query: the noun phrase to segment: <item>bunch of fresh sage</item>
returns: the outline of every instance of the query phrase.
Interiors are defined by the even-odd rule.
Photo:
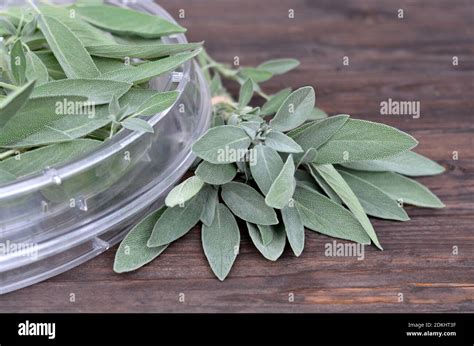
[[[305,228],[326,235],[382,248],[368,216],[399,221],[410,220],[403,207],[407,204],[431,208],[443,208],[443,204],[429,189],[407,176],[435,175],[444,171],[443,167],[423,156],[411,151],[418,143],[412,136],[387,125],[352,118],[345,114],[330,116],[315,106],[315,93],[312,87],[303,87],[296,90],[284,89],[270,96],[262,91],[260,84],[277,75],[283,74],[297,67],[300,63],[292,58],[268,61],[255,68],[246,67],[235,69],[217,62],[204,52],[198,57],[213,94],[213,126],[193,145],[193,151],[198,158],[193,175],[171,190],[166,198],[165,206],[153,212],[131,230],[117,251],[114,268],[116,272],[132,271],[155,259],[172,243],[200,224],[203,249],[212,270],[220,280],[225,280],[239,252],[240,230],[246,228],[254,245],[267,260],[275,261],[283,254],[287,241],[296,257],[303,252],[305,241]],[[233,99],[222,84],[222,77],[241,84],[237,101]],[[266,101],[260,108],[249,105],[256,95]]]
[[[196,56],[201,50],[202,43],[178,44],[168,44],[162,39],[168,35],[185,32],[184,28],[159,17],[125,8],[110,6],[98,1],[82,1],[70,5],[60,6],[44,3],[37,6],[31,0],[28,6],[8,7],[0,14],[0,184],[4,184],[54,165],[63,164],[97,148],[101,143],[110,139],[122,129],[146,132],[154,132],[146,118],[169,108],[176,102],[179,93],[175,91],[158,92],[150,88],[149,81],[159,76],[175,70],[185,62]]]

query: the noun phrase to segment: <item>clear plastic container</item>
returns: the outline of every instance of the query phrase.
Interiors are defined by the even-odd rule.
[[[0,285],[0,295],[38,282],[68,270],[96,256],[121,240],[130,228],[149,211],[162,205],[165,195],[189,168],[195,159],[191,151],[192,144],[210,125],[210,96],[207,85],[195,62],[188,62],[175,71],[152,81],[151,88],[161,91],[177,90],[181,93],[178,101],[168,110],[156,115],[148,120],[155,130],[154,134],[123,131],[91,154],[62,166],[47,168],[41,173],[0,187],[0,247]],[[158,15],[169,20],[174,21],[165,10],[150,0],[130,1],[107,1],[111,4],[128,7]],[[181,34],[167,37],[164,41],[168,43],[187,43],[186,37]],[[5,6],[21,4],[25,1],[10,1]],[[66,1],[54,1],[61,4]]]

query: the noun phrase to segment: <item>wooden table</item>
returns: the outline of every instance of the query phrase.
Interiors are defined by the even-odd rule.
[[[228,279],[222,284],[212,274],[201,249],[199,229],[195,229],[173,245],[153,263],[134,273],[119,276],[112,271],[115,248],[75,269],[40,284],[0,297],[0,312],[439,312],[474,311],[474,234],[473,230],[474,156],[473,144],[474,74],[474,5],[471,0],[441,1],[366,1],[240,0],[218,1],[162,0],[161,4],[177,17],[180,9],[184,9],[186,17],[180,22],[189,29],[188,38],[193,41],[205,40],[207,49],[217,60],[229,62],[238,55],[242,65],[254,65],[271,58],[294,57],[303,63],[298,70],[264,84],[270,94],[284,87],[315,86],[318,105],[331,114],[348,113],[357,118],[383,122],[413,134],[420,142],[417,151],[439,161],[447,170],[443,176],[419,179],[439,196],[448,207],[441,210],[407,208],[412,221],[402,223],[372,220],[385,250],[380,252],[374,247],[366,248],[364,260],[324,256],[324,245],[333,239],[308,231],[305,250],[300,258],[294,257],[288,248],[277,263],[266,261],[252,245],[246,231],[242,230],[241,252]],[[380,102],[388,99],[421,101],[421,117],[380,115]],[[453,55],[459,58],[459,66],[452,66]],[[398,19],[398,9],[404,9],[404,19]],[[349,66],[343,66],[343,56],[349,57]],[[294,10],[294,19],[287,18],[290,9]],[[459,160],[453,160],[453,152],[458,152]],[[458,254],[453,254],[453,247],[458,247]],[[182,292],[185,298],[183,303],[179,299]],[[292,293],[295,301],[288,301]],[[76,299],[70,302],[72,292]]]

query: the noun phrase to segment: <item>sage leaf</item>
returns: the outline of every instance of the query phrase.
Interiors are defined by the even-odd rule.
[[[0,170],[0,186],[4,184],[6,184],[12,182],[16,180],[16,176],[8,172],[1,169]]]
[[[299,159],[298,163],[296,167],[299,167],[300,165],[309,163],[314,161],[316,157],[317,153],[317,150],[313,148],[309,148],[303,155],[299,155],[296,159]]]
[[[133,116],[152,116],[164,111],[171,107],[176,101],[180,93],[176,91],[172,91],[170,92],[166,92],[156,93],[152,96],[144,101],[138,108]],[[127,106],[131,106],[134,110],[136,102],[126,103],[126,100],[120,100]]]
[[[202,227],[202,244],[204,252],[212,270],[218,279],[222,281],[226,278],[230,271],[239,251],[240,241],[240,232],[236,221],[233,215],[223,204],[219,204],[216,209],[216,214],[211,225],[207,226],[204,224]]]
[[[206,161],[202,161],[196,169],[195,174],[203,181],[209,184],[216,185],[222,185],[227,183],[233,180],[237,173],[237,167],[233,164],[217,165]]]
[[[0,133],[2,133],[2,129],[10,120],[21,108],[25,104],[34,88],[35,83],[36,82],[32,81],[21,87],[9,94],[7,96],[0,104]]]
[[[57,143],[66,142],[86,136],[99,129],[109,124],[112,121],[107,117],[102,117],[92,118],[88,115],[67,115],[40,128],[35,132],[22,139],[10,143],[4,147],[14,149],[25,148]]]
[[[165,200],[166,206],[170,207],[174,207],[174,206],[183,204],[189,200],[193,197],[202,189],[204,185],[204,181],[203,181],[197,176],[192,176],[181,183],[171,190],[168,194]]]
[[[269,100],[262,106],[261,110],[260,115],[265,116],[271,115],[276,113],[283,103],[288,97],[291,93],[292,92],[291,88],[287,88],[282,90],[276,94],[271,96]]]
[[[257,67],[258,69],[267,71],[273,74],[274,75],[279,75],[284,74],[299,66],[300,62],[298,60],[294,59],[273,59],[275,60],[270,60],[265,62],[261,64]]]
[[[313,165],[313,166],[327,183],[333,189],[352,212],[363,227],[375,245],[382,250],[380,243],[370,221],[367,216],[360,202],[348,184],[332,165]]]
[[[410,219],[404,210],[393,198],[374,185],[356,176],[344,171],[340,171],[340,173],[360,202],[366,214],[376,217],[393,220],[406,221]]]
[[[222,191],[221,195],[225,203],[236,216],[246,221],[262,225],[270,225],[277,224],[278,222],[277,216],[274,210],[265,204],[265,199],[254,189],[246,184],[235,182],[231,182],[222,186]]]
[[[16,29],[15,27],[9,19],[5,17],[0,17],[0,25],[1,23],[0,30],[0,34],[1,36],[5,36],[9,35],[12,36],[16,35]]]
[[[200,219],[204,225],[210,226],[215,218],[215,214],[217,206],[219,201],[218,196],[218,189],[215,188],[209,185],[205,185],[202,190],[205,196],[204,198],[204,206],[201,215]]]
[[[39,86],[49,81],[49,76],[47,68],[39,57],[33,52],[29,51],[26,55],[27,62],[26,71],[26,77],[28,81],[32,81],[36,80],[36,85]]]
[[[176,206],[172,208],[167,208],[155,225],[151,236],[147,244],[148,247],[154,247],[166,245],[180,238],[190,231],[198,222],[200,219],[203,207],[203,201],[202,194],[200,193],[187,202],[182,206]]]
[[[324,111],[321,109],[317,107],[315,107],[312,112],[308,114],[306,121],[311,121],[323,119],[328,117],[328,114]]]
[[[133,68],[126,66],[120,69],[108,72],[102,74],[100,78],[132,83],[137,84],[141,84],[150,80],[158,76],[172,71],[194,57],[201,51],[199,49],[189,53],[183,53],[151,62],[145,63]]]
[[[119,123],[125,128],[134,131],[150,133],[154,133],[154,129],[153,128],[147,121],[137,118],[128,118],[124,120]]]
[[[303,222],[296,206],[294,204],[293,206],[289,205],[281,209],[282,218],[288,240],[289,243],[294,253],[297,257],[300,256],[304,248],[305,238],[305,232]]]
[[[251,149],[255,151],[255,164],[250,166],[250,170],[253,177],[257,185],[264,195],[268,195],[267,194],[270,188],[276,178],[282,169],[284,164],[280,156],[275,150],[269,147],[260,144]]]
[[[252,98],[254,92],[253,87],[253,82],[251,79],[247,79],[243,85],[241,86],[239,96],[239,108],[242,109],[248,105]]]
[[[300,145],[291,138],[284,134],[278,131],[271,131],[266,135],[265,140],[265,145],[270,147],[275,150],[279,152],[290,153],[299,153],[304,152]]]
[[[176,44],[163,44],[159,43],[157,44],[136,45],[114,44],[90,46],[86,47],[88,51],[92,56],[96,56],[114,59],[135,58],[143,59],[147,60],[160,58],[172,55],[197,49],[202,46],[202,43]]]
[[[93,78],[98,77],[100,73],[90,56],[80,41],[73,32],[69,30],[66,26],[51,16],[44,15],[40,15],[38,21],[39,27],[46,39],[54,55],[68,78],[72,79],[79,78]]]
[[[248,222],[247,223],[247,227],[252,241],[256,247],[265,258],[271,261],[275,261],[281,256],[283,252],[285,247],[286,241],[285,229],[282,225],[266,226],[262,226],[269,229],[269,231],[273,233],[272,240],[268,245],[264,245],[260,236],[260,233],[256,226]]]
[[[74,8],[64,8],[57,6],[53,6],[42,4],[39,7],[42,14],[50,16],[54,18],[63,24],[73,32],[75,36],[79,39],[83,46],[89,46],[113,44],[115,43],[111,35],[93,26],[77,17]]]
[[[25,54],[23,48],[23,44],[21,40],[17,39],[13,45],[10,53],[11,57],[11,67],[12,73],[17,85],[23,85],[25,81],[26,69],[26,59]]]
[[[114,264],[114,271],[117,273],[121,273],[133,271],[149,263],[161,254],[169,245],[165,245],[151,248],[147,246],[147,242],[151,235],[155,224],[165,211],[165,207],[160,209],[150,214],[142,220],[134,227],[130,231],[121,243],[116,253]]]
[[[113,97],[115,96],[119,98],[127,92],[131,88],[132,84],[123,82],[119,82],[111,80],[85,79],[64,79],[43,84],[35,88],[31,96],[32,98],[47,97],[61,97],[66,98],[70,96],[82,96],[95,105],[107,104],[111,102]]]
[[[61,66],[57,60],[52,52],[46,51],[36,51],[35,53],[42,62],[46,67],[49,75],[52,79],[57,79],[55,80],[63,79],[67,78]]]
[[[6,146],[22,140],[53,122],[63,117],[65,114],[73,115],[81,115],[77,111],[83,112],[83,109],[74,109],[72,114],[69,114],[67,107],[64,107],[63,99],[55,97],[44,97],[40,98],[31,99],[13,116],[9,120],[0,130],[0,146]],[[70,97],[67,101],[73,104],[82,103],[88,99],[81,97]]]
[[[316,182],[330,199],[336,203],[342,205],[342,201],[338,194],[334,191],[332,187],[328,184],[314,167],[313,165],[308,165],[308,170]]]
[[[304,226],[314,231],[333,237],[354,241],[363,244],[370,244],[370,238],[360,223],[351,212],[316,191],[306,187],[297,186],[294,196],[298,210],[301,216]]]
[[[288,133],[288,136],[301,146],[304,151],[306,151],[312,148],[318,149],[340,130],[343,125],[348,121],[349,117],[348,115],[336,115],[338,116],[333,116],[326,119],[312,122],[304,125]]]
[[[256,121],[244,121],[239,124],[239,128],[240,127],[245,130],[247,134],[250,138],[255,139],[259,130],[260,130],[261,124],[260,122]]]
[[[308,114],[311,112],[314,107],[315,101],[315,93],[313,87],[303,87],[290,94],[281,106],[274,117],[270,122],[272,129],[283,132],[291,130],[297,127],[305,122]]]
[[[85,20],[97,27],[110,32],[122,35],[132,35],[147,38],[158,38],[162,36],[178,33],[182,33],[187,30],[182,27],[163,19],[157,16],[124,8],[105,5],[100,6],[82,6],[76,7],[77,13]]]
[[[348,170],[346,171],[351,174],[360,178],[374,185],[389,195],[395,200],[408,204],[415,205],[420,207],[437,208],[441,208],[445,207],[438,197],[433,194],[429,189],[418,182],[414,180],[392,172],[367,172]]]
[[[270,188],[266,196],[265,201],[268,206],[278,209],[284,208],[290,201],[293,195],[295,188],[296,182],[294,178],[295,168],[292,155],[289,155],[282,169],[279,174],[275,179]]]
[[[319,148],[315,162],[319,164],[336,163],[365,160],[375,160],[384,159],[409,150],[416,146],[418,143],[413,137],[395,128],[383,124],[362,120],[348,119],[338,132],[331,137],[324,145]]]
[[[270,71],[263,70],[256,68],[244,67],[239,70],[239,74],[245,79],[250,79],[256,83],[261,83],[267,81],[273,77],[273,75]]]
[[[238,161],[246,154],[247,150],[251,143],[251,140],[244,130],[236,126],[226,125],[224,126],[220,126],[209,129],[192,147],[193,152],[199,157],[213,164],[225,164]]]
[[[260,234],[260,238],[263,246],[268,246],[266,245],[270,244],[273,239],[273,231],[272,226],[269,226],[257,225]]]
[[[316,191],[320,193],[323,193],[324,191],[320,189],[320,187],[316,184],[314,179],[313,178],[306,170],[298,169],[295,172],[295,178],[297,186],[301,186]]]
[[[422,155],[411,151],[408,151],[389,158],[378,160],[369,161],[347,162],[342,165],[346,167],[357,170],[378,172],[385,171],[391,171],[409,176],[421,176],[436,175],[444,172],[445,171],[444,167]]]
[[[48,146],[22,153],[19,157],[12,157],[6,160],[0,162],[0,169],[5,171],[19,178],[38,172],[47,167],[52,167],[63,164],[74,159],[81,157],[97,148],[103,142],[87,139],[79,139],[71,142]]]

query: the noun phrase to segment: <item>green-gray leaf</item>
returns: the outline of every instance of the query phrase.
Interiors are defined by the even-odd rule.
[[[331,137],[324,145],[319,148],[317,157],[315,162],[319,164],[334,163],[341,163],[353,161],[368,160],[379,160],[405,152],[415,147],[418,143],[413,137],[395,128],[383,124],[362,120],[348,119],[338,132]]]
[[[282,169],[272,184],[265,199],[266,204],[269,206],[277,209],[281,209],[288,205],[293,195],[295,189],[296,183],[294,176],[295,168],[292,155],[289,155]]]
[[[333,237],[355,241],[364,244],[370,244],[370,238],[367,234],[362,226],[350,211],[332,201],[328,198],[317,192],[309,188],[301,186],[297,186],[294,196],[298,210],[301,216],[303,223],[308,229]]]
[[[31,96],[32,98],[45,97],[62,97],[66,98],[70,96],[81,96],[87,98],[88,101],[92,102],[96,105],[107,104],[112,101],[113,96],[119,98],[127,92],[131,88],[132,84],[110,80],[86,79],[64,79],[43,84],[35,88]]]
[[[176,44],[159,44],[136,45],[112,44],[108,45],[88,46],[87,49],[91,55],[96,56],[115,59],[134,58],[144,59],[147,60],[160,58],[196,49],[202,46],[202,43]]]
[[[205,183],[200,178],[196,176],[192,176],[181,183],[171,190],[168,194],[165,200],[165,204],[169,207],[173,207],[177,205],[183,204],[189,200],[197,194],[201,190]]]
[[[273,59],[275,60],[270,60],[265,62],[261,64],[257,67],[258,69],[267,71],[273,74],[274,75],[279,75],[284,74],[299,66],[300,62],[298,60],[294,59]]]
[[[311,113],[308,116],[306,120],[307,121],[311,121],[323,119],[328,117],[328,114],[323,110],[317,107],[315,107]]]
[[[179,92],[175,91],[168,92],[156,93],[140,105],[134,115],[135,116],[152,116],[164,111],[172,106],[176,101],[179,95]],[[130,106],[130,104],[127,105]]]
[[[128,118],[124,120],[119,123],[125,128],[134,131],[150,133],[153,133],[154,131],[153,127],[146,121],[138,118]]]
[[[389,195],[395,200],[405,203],[422,207],[435,208],[441,208],[445,207],[438,197],[433,194],[429,189],[413,179],[408,178],[396,173],[388,172],[367,172],[351,170],[347,172],[367,181],[376,186]]]
[[[205,185],[203,189],[203,194],[205,195],[204,200],[204,204],[200,219],[202,223],[208,226],[212,224],[215,216],[215,212],[219,201],[218,198],[218,189],[213,187],[209,185]]]
[[[299,153],[304,152],[300,145],[291,138],[284,134],[278,131],[271,131],[266,135],[265,140],[265,145],[270,147],[275,150],[279,152],[290,153]]]
[[[57,144],[26,152],[17,157],[13,157],[0,162],[0,169],[8,172],[14,175],[18,178],[29,175],[42,170],[47,167],[51,167],[62,164],[82,156],[97,148],[103,142],[87,139],[80,139],[67,143]]]
[[[340,173],[360,202],[366,214],[376,217],[387,219],[402,221],[406,221],[410,219],[404,210],[394,199],[377,187],[369,182],[349,173],[341,170]]]
[[[203,201],[202,194],[200,193],[184,204],[184,206],[176,206],[172,208],[168,208],[163,214],[155,225],[151,236],[146,245],[150,247],[162,246],[170,243],[185,235],[187,233],[197,224],[200,219],[203,207]]]
[[[278,222],[277,216],[274,210],[265,204],[265,199],[254,189],[246,184],[235,182],[231,182],[222,186],[222,197],[225,203],[231,210],[234,214],[243,220],[262,225],[270,225],[277,224]]]
[[[68,109],[64,109],[63,98],[51,97],[30,99],[0,130],[0,146],[7,146],[22,140],[35,133],[46,126],[66,115],[84,115],[80,113],[75,113],[80,109],[74,109],[71,114],[68,113]],[[68,97],[67,102],[73,104],[84,103],[87,99],[80,97]]]
[[[245,79],[251,79],[256,83],[261,83],[267,81],[273,77],[273,75],[271,72],[263,70],[256,68],[244,67],[239,70],[239,74],[243,76],[245,81]]]
[[[251,143],[251,140],[244,130],[236,126],[225,125],[212,128],[207,131],[193,146],[192,150],[197,156],[213,164],[225,164],[238,161],[245,155],[247,150]]]
[[[204,252],[214,274],[222,281],[226,278],[230,271],[239,251],[240,241],[240,232],[236,221],[232,213],[223,204],[219,204],[212,224],[208,226],[202,225],[202,243]]]
[[[249,77],[241,87],[240,89],[239,98],[239,108],[242,109],[248,105],[252,98],[254,91],[253,86],[253,82]]]
[[[411,151],[407,151],[398,155],[383,160],[365,161],[352,162],[342,163],[345,167],[357,170],[378,172],[385,171],[391,171],[410,176],[419,176],[436,175],[444,172],[445,171],[444,167],[431,160],[424,156]]]
[[[39,27],[46,39],[57,60],[61,66],[68,78],[72,79],[77,78],[94,78],[99,77],[100,73],[89,54],[75,34],[63,24],[51,16],[40,15],[38,23]]]
[[[26,76],[28,81],[32,81],[36,80],[37,86],[41,85],[48,82],[49,78],[48,70],[40,58],[32,51],[28,51],[26,55],[27,63],[26,72]]]
[[[313,165],[313,166],[321,176],[338,195],[351,211],[363,227],[375,245],[380,249],[382,249],[374,229],[361,204],[357,197],[343,178],[332,165]]]
[[[167,245],[151,248],[147,246],[147,242],[151,235],[154,226],[165,210],[165,208],[160,208],[160,209],[150,214],[136,225],[127,235],[121,243],[115,255],[114,270],[117,273],[121,273],[133,271],[152,261],[162,253],[168,246]]]
[[[306,151],[311,148],[318,149],[340,130],[343,125],[348,121],[349,117],[348,115],[337,115],[321,120],[308,123],[288,133],[288,135]]]
[[[276,178],[282,169],[284,164],[280,156],[276,151],[269,147],[260,144],[251,149],[255,151],[255,164],[250,166],[250,170],[253,177],[258,186],[264,195],[268,195],[267,194],[270,188]]]
[[[5,125],[23,106],[26,102],[31,94],[34,88],[35,82],[31,81],[8,95],[5,99],[1,101],[0,106],[0,133]]]
[[[17,85],[23,85],[25,81],[26,69],[26,59],[25,54],[23,48],[23,44],[21,40],[17,39],[13,45],[10,53],[11,57],[11,64],[10,64],[13,76],[15,80]]]
[[[233,180],[237,173],[237,169],[235,165],[231,164],[219,165],[210,163],[206,161],[202,161],[199,165],[195,172],[195,174],[205,182],[209,184],[216,185],[222,185],[227,183]]]
[[[276,113],[283,103],[288,97],[291,93],[292,92],[291,88],[287,88],[282,90],[276,94],[271,96],[269,100],[262,106],[260,114],[262,116],[266,116],[271,115]]]
[[[267,227],[269,231],[273,233],[272,240],[269,244],[265,246],[262,241],[260,233],[256,226],[248,222],[247,223],[247,227],[252,241],[256,247],[261,253],[265,258],[271,261],[276,261],[282,254],[284,250],[286,242],[285,230],[282,225],[266,226],[259,226],[262,227]]]
[[[108,79],[132,83],[137,84],[141,84],[150,80],[158,76],[172,71],[197,55],[202,50],[198,49],[190,53],[182,53],[155,61],[142,64],[136,67],[132,68],[126,66],[120,69],[104,73],[99,77],[102,79]]]
[[[155,38],[176,33],[182,33],[186,31],[183,27],[165,20],[158,16],[123,8],[112,6],[103,5],[101,6],[84,6],[76,7],[77,13],[84,19],[95,26],[110,32],[125,35],[133,35],[146,38]]]
[[[281,106],[274,117],[270,122],[270,126],[275,130],[285,132],[294,129],[305,122],[308,114],[311,112],[314,107],[315,101],[315,93],[313,87],[303,87],[290,94]]]
[[[290,245],[294,253],[297,257],[300,256],[304,248],[305,238],[305,232],[303,223],[300,215],[298,210],[296,206],[285,206],[281,211],[283,223],[285,227],[286,234]]]
[[[342,200],[329,184],[324,180],[314,166],[315,165],[308,165],[307,167],[309,172],[316,182],[330,199],[336,203],[342,205]]]

